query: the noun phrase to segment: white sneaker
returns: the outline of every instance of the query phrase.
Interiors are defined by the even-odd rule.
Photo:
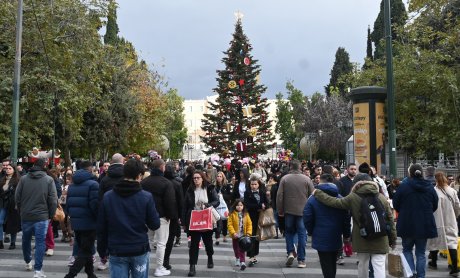
[[[236,267],[240,266],[240,262],[239,258],[236,258],[235,261],[235,265]]]
[[[54,250],[52,249],[48,249],[45,253],[46,256],[53,256],[54,252]]]
[[[167,270],[165,267],[161,266],[162,267],[159,267],[155,270],[154,275],[156,277],[166,276],[171,274],[171,271]]]
[[[97,268],[99,270],[106,270],[108,267],[108,262],[104,263],[103,262],[99,262]]]
[[[28,263],[26,263],[26,270],[30,271],[33,270],[33,266],[32,261]]]
[[[46,276],[42,270],[38,271],[35,271],[34,276],[32,277],[37,278],[46,278]]]
[[[70,256],[69,259],[68,265],[69,267],[73,266],[73,265],[75,261],[75,257],[74,256]]]

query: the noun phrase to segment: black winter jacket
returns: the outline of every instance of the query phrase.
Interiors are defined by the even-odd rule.
[[[185,222],[181,222],[185,225],[185,231],[188,232],[190,221],[191,213],[195,206],[195,195],[194,190],[190,187],[189,187],[185,195],[185,214],[183,218]],[[212,207],[217,208],[220,204],[218,196],[213,186],[209,185],[211,186],[206,186],[207,195],[208,199],[208,203],[204,205],[206,205],[206,207]]]
[[[151,193],[154,199],[156,207],[158,213],[160,218],[174,219],[178,219],[177,210],[177,206],[174,188],[173,184],[169,180],[163,176],[163,172],[157,169],[151,169],[151,175],[142,181],[141,185],[144,190]]]
[[[113,186],[117,184],[123,180],[124,178],[123,168],[123,164],[114,164],[110,165],[107,171],[107,175],[104,176],[101,180],[99,188],[99,192],[98,197],[99,201],[102,201],[104,194],[109,191],[113,189]]]

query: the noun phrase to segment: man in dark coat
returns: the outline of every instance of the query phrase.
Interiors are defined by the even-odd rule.
[[[99,188],[99,201],[102,201],[104,194],[109,191],[112,190],[113,186],[123,180],[123,168],[124,158],[121,154],[117,153],[112,156],[111,164],[108,169],[106,174],[101,180]]]
[[[64,278],[75,278],[84,266],[87,277],[95,277],[92,256],[92,250],[94,247],[96,236],[98,200],[99,185],[96,180],[96,178],[92,173],[92,164],[88,161],[83,161],[80,165],[81,169],[76,171],[73,177],[73,183],[69,186],[66,203],[66,210],[72,222],[72,227],[75,232],[75,237],[79,248],[76,260],[70,268],[68,273]]]
[[[339,189],[339,194],[344,197],[345,197],[350,193],[353,186],[353,180],[356,175],[357,171],[357,165],[354,163],[349,163],[347,166],[347,175],[341,178],[340,181],[342,183],[342,187],[337,189]]]
[[[183,217],[184,201],[184,194],[182,190],[182,186],[180,182],[176,179],[177,175],[175,166],[175,162],[168,162],[165,169],[164,176],[173,184],[176,199],[177,207],[177,218],[171,218],[170,221],[168,241],[167,240],[166,246],[163,265],[167,270],[171,269],[170,260],[170,256],[174,242],[174,241],[177,236],[180,240],[180,232],[181,234],[180,223],[184,220],[179,218]]]
[[[150,192],[153,196],[160,219],[160,228],[155,232],[154,236],[150,234],[150,243],[156,242],[156,260],[157,266],[154,274],[156,277],[170,275],[170,270],[166,269],[163,265],[166,246],[169,234],[169,227],[171,219],[178,219],[177,205],[174,188],[173,184],[168,179],[164,177],[165,167],[165,162],[161,159],[156,159],[152,164],[151,175],[142,181],[141,184],[144,190]]]

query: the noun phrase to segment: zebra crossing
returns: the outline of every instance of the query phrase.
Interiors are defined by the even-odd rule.
[[[197,277],[217,277],[221,278],[232,277],[262,277],[266,278],[275,277],[309,277],[316,278],[323,277],[318,257],[316,251],[312,249],[309,240],[306,250],[306,260],[307,268],[297,268],[295,262],[292,268],[285,267],[286,255],[284,239],[273,239],[260,243],[260,253],[257,258],[259,262],[253,267],[249,267],[241,272],[238,267],[234,267],[234,255],[231,241],[214,246],[214,269],[206,269],[207,257],[204,248],[200,250],[199,261],[197,267]],[[33,272],[26,270],[22,257],[21,240],[21,234],[19,234],[15,250],[8,250],[6,243],[6,248],[0,251],[0,277],[13,278],[33,277]],[[67,243],[61,243],[57,239],[53,256],[44,258],[44,265],[43,269],[48,278],[64,277],[68,270],[67,264],[73,248]],[[170,261],[172,268],[170,277],[186,277],[189,269],[187,239],[183,233],[181,246],[173,248]],[[357,257],[354,255],[344,259],[345,264],[337,267],[337,277],[357,277]],[[448,277],[448,271],[447,260],[440,258],[438,262],[438,270],[434,271],[428,269],[426,277]],[[153,277],[155,266],[155,255],[154,250],[151,254],[149,277]],[[96,271],[96,275],[102,278],[109,277],[109,270]],[[76,277],[87,277],[83,271]],[[398,243],[398,249],[402,249],[399,238]]]

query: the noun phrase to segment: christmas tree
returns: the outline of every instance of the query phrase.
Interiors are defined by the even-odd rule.
[[[222,60],[226,69],[217,71],[218,75],[217,79],[218,87],[212,90],[218,94],[215,103],[209,103],[208,112],[202,122],[202,128],[206,135],[200,138],[209,147],[205,154],[219,154],[224,156],[243,157],[255,157],[261,154],[266,154],[274,139],[270,129],[272,122],[268,119],[267,106],[267,99],[261,96],[266,90],[265,86],[259,84],[258,78],[261,70],[255,59],[251,56],[252,47],[243,31],[241,22],[242,14],[238,12],[233,39],[228,50],[224,52],[225,56]]]

